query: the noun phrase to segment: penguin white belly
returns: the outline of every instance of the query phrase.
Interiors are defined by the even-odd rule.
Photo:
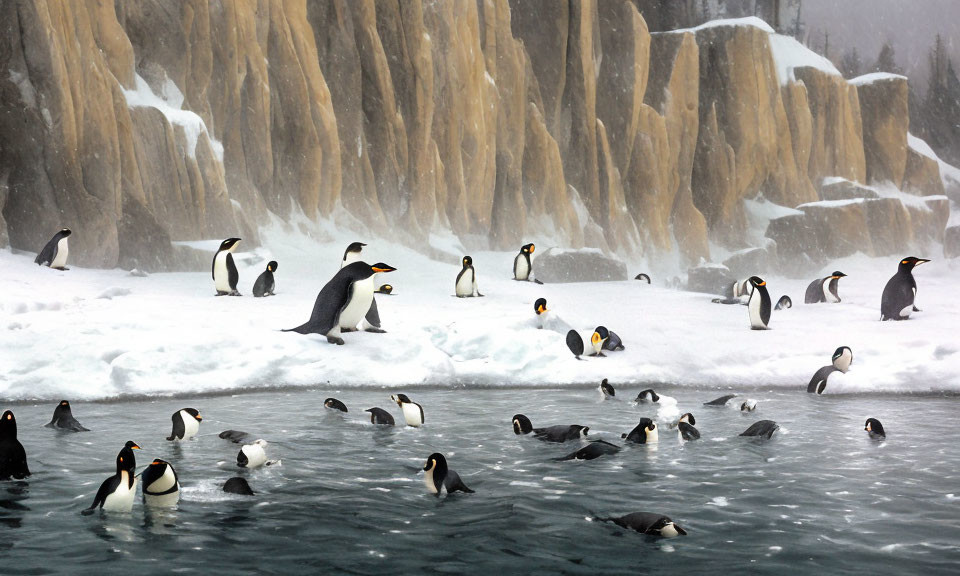
[[[839,302],[839,301],[830,290],[829,285],[832,279],[828,278],[822,282],[822,291],[824,298],[825,302],[830,303],[835,303]]]
[[[267,461],[265,451],[262,445],[258,444],[252,444],[250,445],[246,445],[241,448],[248,460],[245,468],[256,468],[264,465]]]
[[[423,423],[421,416],[421,407],[414,403],[404,403],[402,406],[402,411],[407,425],[414,427],[420,427]]]
[[[748,304],[750,323],[752,328],[758,328],[760,329],[767,328],[761,317],[761,309],[762,297],[755,291],[751,293],[751,294]]]
[[[475,279],[475,274],[471,269],[461,274],[456,284],[456,295],[459,297],[473,296],[474,294],[476,284]]]
[[[434,494],[438,494],[442,490],[442,486],[436,486],[434,479],[434,473],[435,467],[433,467],[429,470],[425,471],[424,476],[424,481],[425,485],[430,493]]]
[[[346,256],[341,263],[341,269],[348,265],[358,261],[360,261],[360,252],[349,252]]]
[[[176,478],[170,466],[167,466],[162,476],[148,486],[143,486],[144,500],[147,505],[162,507],[171,507],[177,504],[180,496]],[[177,485],[177,489],[169,493],[157,495],[170,490]]]
[[[669,523],[660,530],[660,534],[664,537],[669,538],[677,537],[679,534],[675,527],[673,523]]]
[[[343,329],[355,329],[362,319],[364,319],[372,303],[374,291],[374,279],[372,275],[370,278],[358,281],[353,283],[352,296],[340,315],[339,322],[339,327]]]
[[[132,510],[138,480],[135,477],[131,486],[129,483],[129,473],[122,470],[120,483],[114,492],[106,496],[102,508],[107,511],[128,512]]]
[[[229,284],[229,274],[227,269],[226,260],[228,251],[222,250],[215,255],[214,266],[214,277],[216,290],[222,292],[231,292],[232,290]]]
[[[199,428],[199,423],[192,415],[185,411],[179,411],[184,424],[184,436],[182,440],[186,441],[197,435]]]
[[[519,280],[529,280],[530,267],[526,258],[520,253],[515,259],[515,278]]]
[[[659,439],[659,428],[653,428],[655,429],[646,431],[646,444],[658,443]]]
[[[64,237],[59,240],[57,246],[57,254],[49,266],[52,268],[61,268],[65,267],[67,260],[69,251],[68,246],[68,238]]]

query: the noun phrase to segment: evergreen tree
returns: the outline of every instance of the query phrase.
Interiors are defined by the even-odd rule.
[[[862,72],[863,66],[861,58],[856,48],[855,47],[847,50],[844,54],[839,65],[839,69],[844,78],[850,79],[860,75]]]
[[[882,45],[876,61],[871,71],[878,72],[884,72],[898,74],[903,74],[902,68],[897,65],[895,53],[892,43],[888,40]]]
[[[920,104],[916,113],[911,115],[911,131],[923,137],[941,158],[953,164],[960,164],[960,82],[942,37],[938,34],[928,58],[930,70],[926,95]],[[914,118],[918,120],[917,124],[912,123]]]

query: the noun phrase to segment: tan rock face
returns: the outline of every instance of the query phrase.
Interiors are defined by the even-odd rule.
[[[907,133],[909,124],[907,79],[903,77],[891,77],[886,79],[859,84],[855,81],[861,112],[866,173],[867,181],[871,183],[891,182],[898,187],[902,185],[907,159]]]
[[[934,160],[917,152],[910,147],[906,151],[905,168],[902,189],[907,192],[923,196],[946,194],[938,163]]]

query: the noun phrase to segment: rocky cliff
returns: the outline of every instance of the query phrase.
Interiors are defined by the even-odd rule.
[[[172,241],[239,235],[253,242],[270,212],[285,218],[297,210],[312,219],[345,218],[410,243],[422,243],[433,230],[449,229],[469,247],[514,248],[525,239],[547,237],[570,247],[592,246],[629,256],[677,254],[687,264],[710,258],[710,241],[729,250],[755,245],[743,200],[759,198],[802,212],[772,224],[767,236],[814,261],[830,256],[822,234],[812,240],[801,230],[834,229],[834,218],[850,229],[844,245],[870,253],[896,252],[943,234],[945,201],[937,163],[907,146],[906,80],[890,79],[849,83],[814,54],[755,19],[716,23],[685,31],[651,34],[637,4],[626,0],[319,0],[116,0],[7,0],[0,5],[0,242],[35,251],[61,226],[73,227],[71,258],[82,265],[170,268],[178,261]],[[929,198],[916,203],[888,193],[857,208],[819,205],[823,181],[835,178]],[[896,234],[873,231],[896,225]]]

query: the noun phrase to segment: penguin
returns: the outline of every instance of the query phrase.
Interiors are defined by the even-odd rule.
[[[847,275],[839,271],[834,271],[831,275],[824,278],[817,279],[811,282],[806,289],[804,301],[807,304],[819,303],[823,302],[832,303],[837,303],[841,302],[838,292],[838,287],[839,279]]]
[[[232,254],[241,240],[240,238],[228,238],[222,242],[212,261],[212,275],[215,285],[217,296],[227,295],[234,296],[239,296],[241,295],[237,288],[239,276]]]
[[[16,419],[12,411],[7,410],[0,417],[0,480],[16,479],[21,480],[30,476],[25,449],[17,438],[17,428]]]
[[[351,264],[360,260],[362,249],[367,244],[359,242],[352,242],[346,249],[343,256],[340,267],[341,269]]]
[[[449,469],[445,457],[439,453],[433,453],[428,458],[423,468],[424,474],[424,482],[428,492],[439,497],[442,491],[446,491],[448,495],[454,492],[474,493],[474,491],[465,485],[458,474],[454,470]]]
[[[868,432],[871,439],[885,439],[885,431],[880,421],[874,418],[868,418],[865,423],[864,430]]]
[[[752,399],[748,399],[742,403],[741,402],[740,409],[741,412],[754,412],[757,407],[757,401]]]
[[[535,249],[534,243],[530,243],[522,246],[517,256],[515,257],[513,265],[514,280],[523,281],[529,281],[532,270],[531,255]]]
[[[740,434],[740,436],[749,437],[755,437],[769,439],[771,438],[775,431],[779,429],[779,425],[775,422],[771,420],[760,420],[751,425],[747,430]]]
[[[899,263],[898,272],[888,281],[883,290],[881,304],[881,321],[892,320],[904,320],[910,317],[910,313],[920,311],[915,305],[915,299],[917,291],[917,285],[912,273],[914,268],[931,260],[911,256],[903,259]]]
[[[248,481],[241,477],[232,477],[227,480],[223,486],[222,490],[226,493],[230,493],[234,494],[252,496],[255,494],[250,487]]]
[[[809,393],[821,394],[825,391],[830,375],[836,372],[846,373],[848,371],[853,359],[852,350],[846,346],[842,346],[836,349],[832,357],[832,364],[830,365],[821,367],[813,376],[808,384],[807,391]]]
[[[614,351],[622,351],[626,349],[620,337],[616,333],[611,330],[607,330],[607,338],[605,338],[602,347],[603,350]]]
[[[602,351],[606,342],[610,337],[610,332],[603,326],[598,326],[593,332],[590,339],[591,343],[592,353],[588,356],[597,357],[605,357]],[[584,344],[582,336],[575,330],[569,330],[566,337],[567,346],[576,358],[580,359],[584,352]]]
[[[622,448],[604,440],[595,440],[576,451],[565,456],[553,459],[554,461],[585,460],[593,460],[604,455],[617,454]]]
[[[640,273],[635,277],[635,281],[636,280],[644,281],[645,280],[648,285],[651,284],[651,280],[649,276],[645,273]]]
[[[694,427],[696,421],[692,413],[684,413],[681,417],[677,424],[677,426],[681,439],[685,441],[690,441],[700,439],[700,432]]]
[[[783,295],[778,301],[775,307],[775,310],[780,310],[792,308],[792,301],[789,296]]]
[[[141,474],[143,500],[146,505],[158,507],[172,507],[177,505],[180,497],[180,484],[175,470],[169,462],[156,458]]]
[[[547,299],[541,297],[536,300],[534,304],[534,311],[536,316],[538,329],[543,329],[548,317]]]
[[[711,300],[712,303],[723,304],[727,305],[740,304],[742,303],[740,299],[740,285],[739,281],[736,281],[725,286],[724,291],[723,298],[715,298]]]
[[[109,477],[102,483],[91,506],[81,512],[86,515],[91,514],[98,508],[106,511],[129,512],[132,508],[135,499],[136,487],[138,481],[135,475],[136,462],[133,450],[139,450],[140,446],[132,441],[128,441],[118,454],[116,461],[116,474]]]
[[[251,435],[245,432],[236,430],[227,430],[220,433],[219,436],[222,439],[226,439],[236,444],[242,443],[246,442],[251,439]]]
[[[613,386],[609,383],[607,378],[604,378],[600,384],[599,389],[604,399],[609,398],[615,398],[615,390]]]
[[[250,469],[259,467],[267,463],[265,449],[268,444],[264,439],[258,439],[250,444],[243,445],[237,455],[237,466]]]
[[[518,414],[513,416],[512,423],[515,435],[523,435],[532,433],[537,439],[548,442],[561,443],[586,437],[589,432],[589,427],[578,425],[559,425],[542,428],[533,428],[530,420],[524,414]]]
[[[620,437],[628,442],[643,444],[658,443],[658,433],[657,425],[649,418],[644,417],[640,419],[638,425],[628,434],[622,434]]]
[[[73,417],[70,404],[68,400],[62,400],[55,409],[52,419],[45,427],[50,428],[54,428],[73,432],[90,431],[83,426]]]
[[[460,298],[469,297],[481,297],[485,295],[479,293],[475,270],[473,266],[473,261],[471,256],[464,256],[462,260],[463,267],[457,276],[455,286],[455,295]]]
[[[343,345],[344,341],[340,336],[342,330],[351,332],[372,309],[373,295],[373,275],[379,273],[397,270],[385,263],[370,265],[361,260],[344,266],[321,290],[316,299],[310,319],[298,327],[286,330],[303,334],[318,333],[326,336],[328,342]]]
[[[655,391],[651,389],[647,389],[640,392],[636,397],[635,402],[640,403],[658,403],[660,399],[659,395]]]
[[[732,398],[736,397],[736,394],[728,394],[730,395],[725,395],[711,401],[704,403],[705,406],[725,406]]]
[[[390,284],[383,284],[375,290],[375,294],[393,295],[393,286]]]
[[[568,349],[572,352],[576,359],[580,360],[584,352],[584,345],[583,340],[577,331],[570,329],[566,336],[566,342]]]
[[[327,398],[324,402],[324,406],[329,409],[345,413],[349,412],[346,406],[342,401],[333,398]]]
[[[425,420],[422,406],[412,401],[404,394],[391,395],[391,399],[400,407],[407,425],[413,427],[418,427],[422,426]]]
[[[365,410],[371,413],[371,423],[377,425],[383,425],[394,426],[395,424],[394,417],[386,411],[377,407],[376,407]]]
[[[687,532],[668,517],[660,514],[645,512],[636,512],[623,516],[606,518],[596,517],[595,520],[606,522],[612,522],[623,528],[630,529],[643,534],[668,538],[679,536],[686,536]]]
[[[35,260],[36,264],[41,266],[46,264],[48,267],[60,270],[67,270],[66,265],[69,252],[68,238],[73,233],[69,228],[61,228],[47,243],[37,256]]]
[[[756,330],[765,330],[769,328],[769,323],[771,312],[771,302],[769,294],[766,288],[766,282],[757,276],[753,276],[748,280],[753,288],[748,301],[749,314],[751,329]]]
[[[177,440],[182,441],[188,440],[197,435],[202,417],[199,411],[193,408],[184,408],[174,413],[171,418],[173,423],[171,435],[166,438],[169,441]]]
[[[274,273],[278,267],[277,261],[270,261],[267,265],[266,270],[258,276],[253,287],[253,294],[256,298],[274,295],[275,285]]]

